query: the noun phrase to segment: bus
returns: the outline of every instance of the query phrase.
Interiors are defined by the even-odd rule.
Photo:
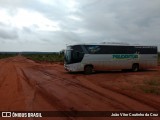
[[[73,45],[67,46],[67,47],[64,53],[64,67],[66,71],[73,72],[84,71],[85,74],[90,74],[94,71],[100,71],[117,70],[121,70],[130,69],[134,71],[135,72],[141,69],[145,69],[154,68],[157,66],[158,58],[157,46],[150,46],[130,45],[121,45],[97,44],[76,44],[78,45]]]

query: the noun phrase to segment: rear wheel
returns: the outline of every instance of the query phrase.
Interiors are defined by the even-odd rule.
[[[133,64],[132,67],[132,71],[136,72],[139,71],[139,64]]]
[[[93,66],[89,65],[87,65],[86,67],[85,65],[84,72],[86,74],[92,74],[93,70]]]

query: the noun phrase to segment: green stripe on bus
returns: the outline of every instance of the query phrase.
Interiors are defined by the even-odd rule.
[[[137,59],[138,57],[138,55],[136,54],[115,54],[111,56],[114,58],[112,59]]]

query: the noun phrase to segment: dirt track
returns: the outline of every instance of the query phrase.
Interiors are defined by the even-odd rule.
[[[157,70],[144,71],[135,73],[133,72],[122,72],[118,71],[114,72],[104,72],[98,73],[91,75],[83,75],[82,73],[70,74],[64,70],[63,65],[57,64],[51,64],[47,63],[43,64],[37,63],[20,56],[16,56],[18,57],[14,57],[0,60],[0,111],[50,111],[59,111],[63,110],[70,111],[74,110],[89,111],[156,111],[160,111],[160,95],[148,94],[145,93],[138,88],[137,85],[141,85],[145,79],[150,79],[154,77],[160,77],[160,67],[157,68]],[[56,118],[59,119],[69,119],[67,118]]]

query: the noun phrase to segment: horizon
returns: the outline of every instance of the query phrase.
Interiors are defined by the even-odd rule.
[[[6,52],[11,53],[9,52],[13,53],[11,52],[16,53],[23,53],[27,52],[30,53],[28,52],[37,53],[58,53],[66,49],[67,48],[63,49],[59,50],[61,51],[0,51],[0,53],[8,53]],[[135,46],[153,46],[151,45],[143,45],[137,44],[133,45],[125,43],[126,44],[122,43],[112,43],[108,44],[107,42],[107,44],[103,42],[103,44],[110,45],[122,45]],[[74,44],[75,45],[83,45],[84,44],[85,45],[98,45],[98,43],[93,43],[87,44],[89,43],[85,44],[84,43],[82,44]],[[157,47],[157,52],[159,53],[160,52],[157,45],[154,45],[154,47]],[[102,44],[101,42],[100,44]]]

